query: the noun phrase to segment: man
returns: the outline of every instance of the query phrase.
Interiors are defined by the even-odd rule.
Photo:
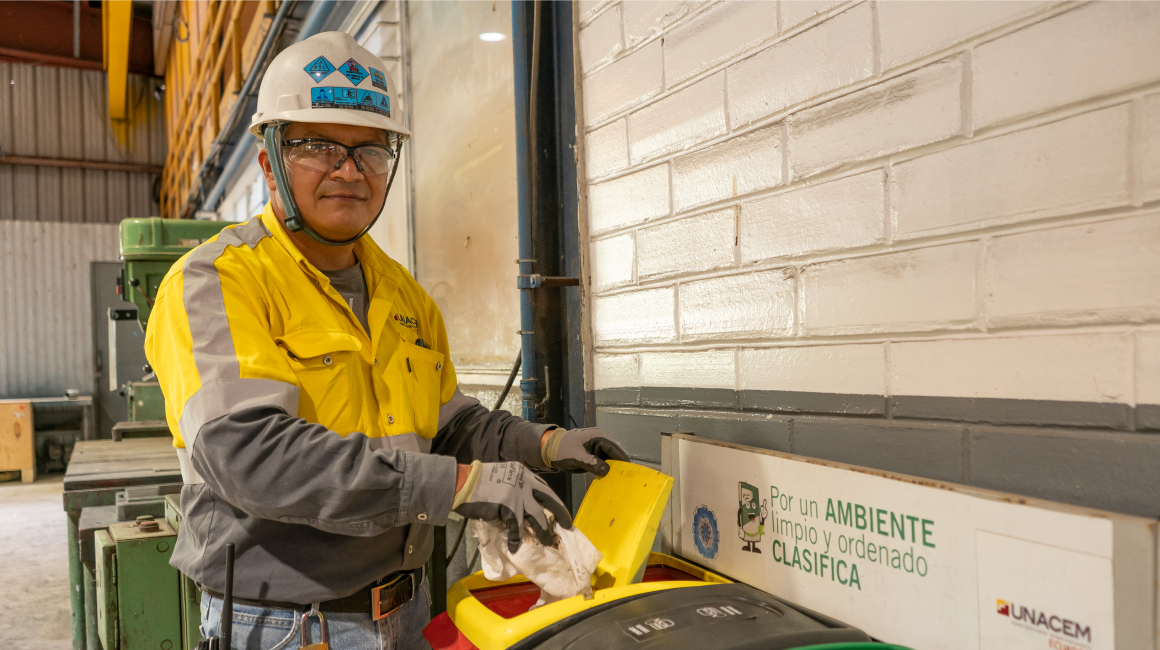
[[[217,634],[227,543],[236,544],[234,647],[268,648],[297,643],[304,623],[311,643],[321,641],[319,620],[302,621],[306,610],[326,617],[330,644],[346,649],[424,647],[429,598],[422,568],[432,551],[432,526],[444,524],[452,509],[467,517],[505,521],[512,550],[518,547],[525,521],[544,544],[553,540],[543,509],[570,528],[571,516],[550,488],[527,468],[605,474],[608,459],[628,460],[621,449],[595,429],[567,431],[487,410],[458,391],[440,310],[411,276],[364,235],[381,212],[407,136],[393,88],[378,59],[343,33],[331,32],[297,43],[275,57],[263,80],[251,129],[265,144],[258,157],[272,195],[261,216],[225,230],[178,261],[161,286],[147,331],[146,350],[166,398],[166,415],[182,463],[184,520],[171,562],[203,587],[202,630],[206,637]]]

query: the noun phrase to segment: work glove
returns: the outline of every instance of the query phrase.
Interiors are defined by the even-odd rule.
[[[503,522],[507,529],[509,550],[514,554],[520,546],[524,523],[528,523],[539,541],[545,545],[553,545],[555,536],[547,521],[544,510],[551,512],[557,523],[567,529],[572,528],[572,517],[563,503],[546,483],[521,462],[483,463],[475,461],[465,484],[455,496],[452,509],[466,518]]]
[[[599,477],[605,476],[610,469],[606,459],[628,462],[629,458],[619,445],[610,439],[598,428],[591,428],[567,430],[558,428],[551,432],[541,449],[542,459],[548,467],[564,472],[575,473],[589,472]]]

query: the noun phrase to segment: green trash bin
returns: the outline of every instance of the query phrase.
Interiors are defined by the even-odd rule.
[[[831,618],[740,583],[731,583],[681,588],[645,593],[584,611],[551,624],[512,645],[510,650],[585,650],[591,648],[606,650],[674,650],[686,648],[711,648],[715,650],[908,650],[902,647],[876,642],[863,631]]]

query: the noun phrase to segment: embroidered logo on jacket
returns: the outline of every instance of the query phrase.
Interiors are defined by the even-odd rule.
[[[419,324],[415,318],[398,314],[394,314],[393,319],[405,327],[418,330]]]

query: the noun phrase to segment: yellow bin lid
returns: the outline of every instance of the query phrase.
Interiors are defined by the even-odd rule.
[[[575,517],[575,525],[604,556],[598,567],[594,588],[599,589],[627,585],[639,580],[638,574],[650,553],[673,482],[672,477],[643,466],[627,462],[609,461],[610,471],[606,476],[593,480]]]
[[[610,473],[592,482],[575,517],[575,524],[603,555],[593,580],[594,597],[588,601],[578,596],[546,605],[508,619],[494,613],[472,595],[472,591],[508,584],[526,582],[526,577],[518,576],[499,584],[487,581],[479,571],[452,585],[448,592],[448,615],[460,631],[480,650],[502,650],[536,631],[579,612],[611,603],[623,598],[661,590],[699,586],[709,583],[728,583],[726,579],[670,557],[653,553],[652,560],[693,575],[694,579],[639,583],[674,481],[671,477],[646,467],[625,462],[609,461]]]

